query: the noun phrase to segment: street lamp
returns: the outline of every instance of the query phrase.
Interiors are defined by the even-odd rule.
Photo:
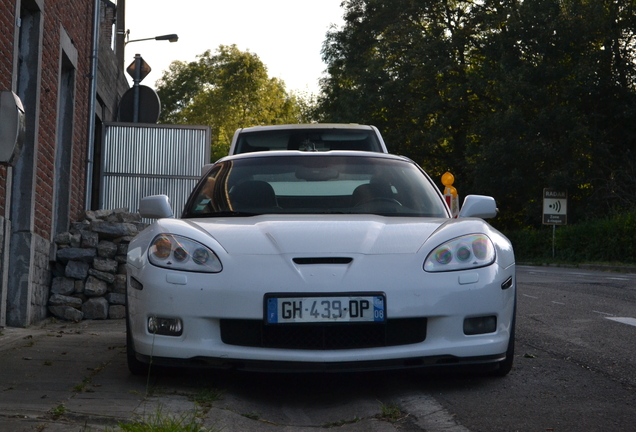
[[[129,40],[130,29],[126,31],[126,35],[127,41],[126,39],[125,46],[129,43],[141,41],[154,40],[160,41],[167,40],[172,43],[173,42],[177,42],[179,38],[177,34],[169,34],[148,38],[143,38],[141,39]]]

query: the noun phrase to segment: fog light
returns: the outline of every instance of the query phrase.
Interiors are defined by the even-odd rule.
[[[183,331],[183,325],[181,320],[177,318],[165,318],[152,316],[148,318],[148,332],[152,334],[171,336],[178,336],[182,335]]]
[[[497,323],[497,316],[487,316],[485,317],[479,317],[467,318],[464,320],[463,329],[465,335],[476,335],[481,334],[492,333],[496,331]]]

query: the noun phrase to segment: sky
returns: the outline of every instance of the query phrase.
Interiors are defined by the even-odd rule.
[[[197,56],[209,49],[213,52],[221,45],[236,45],[242,51],[249,51],[257,55],[266,66],[270,77],[276,77],[284,81],[288,91],[319,93],[318,81],[326,69],[321,56],[322,45],[331,26],[343,27],[343,10],[340,5],[342,0],[126,0],[125,28],[130,30],[129,40],[141,39],[175,33],[179,36],[178,42],[158,41],[141,41],[128,44],[125,51],[125,67],[134,61],[135,54],[140,54],[153,71],[140,84],[155,88],[156,82],[172,61],[195,61]]]

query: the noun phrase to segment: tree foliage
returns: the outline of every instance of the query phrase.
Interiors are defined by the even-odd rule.
[[[229,46],[221,45],[214,55],[209,50],[198,56],[196,61],[191,62],[173,61],[157,83],[157,92],[163,104],[160,122],[176,124],[210,125],[212,130],[212,148],[213,160],[226,155],[235,130],[239,128],[267,124],[298,123],[304,121],[307,109],[298,97],[287,92],[281,79],[267,77],[267,69],[257,55],[248,51],[240,51],[235,45]]]
[[[460,194],[481,193],[494,195],[502,211],[501,224],[514,227],[540,224],[542,189],[546,187],[569,190],[571,220],[607,212],[614,207],[636,207],[635,143],[636,139],[635,56],[636,0],[484,0],[479,2],[459,0],[345,0],[345,27],[329,31],[322,51],[329,73],[321,82],[323,94],[319,101],[320,120],[329,121],[371,123],[381,128],[390,151],[412,157],[434,177],[451,170]]]

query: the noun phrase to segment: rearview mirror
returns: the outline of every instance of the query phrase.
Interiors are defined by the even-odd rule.
[[[485,219],[495,217],[497,213],[496,203],[493,197],[478,195],[467,195],[458,216],[459,218],[466,217],[475,217]]]
[[[302,167],[297,169],[295,174],[296,178],[308,181],[325,181],[335,179],[339,177],[339,173],[337,169],[326,167]]]
[[[163,218],[170,218],[174,217],[169,198],[167,195],[153,195],[141,199],[139,205],[139,212],[142,218],[156,219]]]

